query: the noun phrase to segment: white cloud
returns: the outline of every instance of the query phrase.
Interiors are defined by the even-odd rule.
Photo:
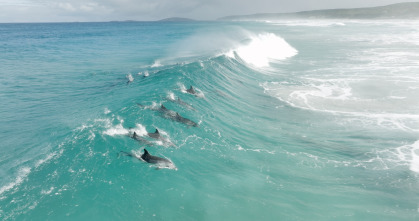
[[[61,3],[56,3],[56,7],[57,7],[66,11],[75,12],[76,10],[76,6],[75,8],[72,4],[67,2],[63,3],[59,2]]]
[[[0,0],[0,22],[53,22],[64,21],[68,22],[75,21],[99,21],[122,20],[153,20],[171,17],[187,17],[197,19],[215,19],[223,16],[241,14],[247,14],[267,12],[287,12],[317,9],[347,7],[361,7],[383,5],[399,2],[403,0],[371,0],[367,1],[363,0],[339,1],[333,0],[260,0],[256,1],[252,0]]]

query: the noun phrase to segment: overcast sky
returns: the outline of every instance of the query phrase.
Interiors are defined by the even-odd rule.
[[[0,22],[58,22],[89,21],[135,20],[145,21],[152,20],[157,20],[169,17],[185,17],[200,20],[212,20],[223,16],[262,13],[291,12],[321,9],[344,8],[369,7],[386,5],[405,1],[397,0],[0,0]]]

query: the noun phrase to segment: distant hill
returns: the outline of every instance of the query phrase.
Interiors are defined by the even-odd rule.
[[[158,22],[188,22],[195,21],[195,20],[187,18],[177,17],[169,17],[171,18],[167,18],[160,20],[156,21]]]
[[[287,19],[293,18],[296,19],[302,18],[317,19],[419,19],[419,2],[409,2],[407,3],[399,3],[385,6],[366,8],[340,9],[332,9],[322,10],[306,11],[291,13],[265,13],[249,15],[234,16],[230,16],[219,18],[218,20],[236,21],[247,20],[264,20]]]

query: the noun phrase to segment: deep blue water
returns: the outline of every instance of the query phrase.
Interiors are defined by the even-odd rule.
[[[210,22],[165,23],[153,22],[24,24],[0,24],[0,193],[0,219],[5,220],[415,220],[419,218],[419,98],[419,24],[415,21],[324,21],[242,22],[238,23]],[[123,151],[140,157],[145,147],[153,155],[169,159],[174,165],[152,165],[119,152]],[[169,113],[176,113],[199,124],[195,127],[181,123]],[[146,134],[159,130],[164,139],[157,141]],[[192,84],[198,93],[194,95],[185,92]],[[134,132],[141,137],[140,141],[131,138]],[[161,104],[172,112],[161,111]]]

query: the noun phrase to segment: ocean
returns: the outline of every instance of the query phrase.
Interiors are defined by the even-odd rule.
[[[0,24],[0,220],[297,220],[419,220],[419,22],[409,20],[283,20],[260,22],[136,22]],[[150,164],[141,159],[145,148],[151,155],[167,159],[168,164]],[[152,136],[157,128],[160,137]],[[196,93],[187,92],[192,85]]]

